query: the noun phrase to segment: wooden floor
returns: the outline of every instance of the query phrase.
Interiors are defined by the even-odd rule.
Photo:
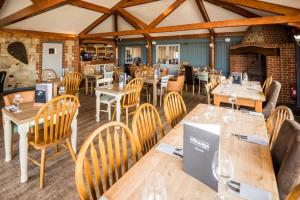
[[[0,199],[11,200],[26,199],[30,200],[45,199],[53,200],[58,199],[79,199],[75,186],[74,173],[75,164],[67,151],[63,155],[46,162],[45,179],[45,186],[43,189],[39,189],[39,167],[28,161],[28,172],[29,178],[27,183],[20,184],[19,167],[18,144],[19,134],[13,134],[13,160],[9,162],[4,162],[4,152],[3,129],[2,123],[0,123]],[[81,106],[79,111],[78,122],[78,134],[77,147],[79,149],[84,141],[91,132],[102,125],[108,122],[107,113],[101,113],[101,119],[98,124],[95,120],[95,96],[87,96],[81,91],[80,98]],[[190,93],[183,93],[188,112],[200,103],[206,102],[206,97],[204,96],[193,95]],[[162,107],[158,107],[161,118],[163,122],[165,131],[168,132],[170,129],[166,122]],[[38,151],[31,149],[29,155],[37,159],[40,157],[40,151]],[[122,122],[125,122],[125,118],[122,118]]]

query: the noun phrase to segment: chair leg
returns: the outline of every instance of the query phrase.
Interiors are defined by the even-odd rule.
[[[200,91],[201,87],[201,82],[199,80],[198,91],[198,96],[200,95],[201,89]]]
[[[74,161],[75,163],[77,159],[76,160],[76,156],[75,153],[72,147],[69,139],[67,138],[66,140],[67,146],[71,155],[71,156]]]
[[[192,88],[193,91],[192,92],[194,96],[194,88],[195,90],[194,85],[193,83]]]
[[[111,121],[111,104],[107,104],[107,109],[109,121]]]
[[[185,89],[187,93],[187,84],[185,84]]]
[[[129,123],[129,114],[128,107],[126,107],[126,123],[127,127]]]
[[[113,121],[115,117],[116,113],[116,108],[115,106],[112,116],[111,121]]]
[[[44,180],[45,164],[46,160],[45,157],[46,149],[42,149],[41,152],[41,158],[40,173],[40,188],[41,190],[44,186]]]
[[[163,89],[161,87],[160,91],[161,89],[160,94],[160,106],[161,108],[162,100],[162,95],[163,95],[162,91]]]

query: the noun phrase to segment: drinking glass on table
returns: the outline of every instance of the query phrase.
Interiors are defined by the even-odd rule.
[[[146,181],[145,187],[143,193],[143,200],[167,200],[167,194],[165,186],[164,180],[161,174],[157,172],[151,172]]]
[[[24,99],[23,98],[21,94],[17,93],[18,94],[15,94],[13,99],[13,103],[17,105],[17,111],[15,112],[21,112],[22,111],[19,106],[20,106],[20,103],[22,103]]]
[[[47,77],[48,81],[51,81],[52,76],[51,72],[48,72]]]
[[[225,198],[224,192],[228,190],[227,183],[232,179],[233,175],[233,170],[234,172],[232,160],[230,155],[224,153],[220,153],[220,151],[216,151],[214,155],[214,156],[212,164],[212,169],[214,177],[216,178],[219,183],[218,192],[219,199],[220,199],[224,200]]]
[[[232,104],[232,110],[234,110],[234,106],[237,102],[237,97],[235,93],[232,93],[229,98],[229,102]]]
[[[63,95],[66,94],[66,91],[64,86],[60,86],[62,87],[59,87],[59,95]]]

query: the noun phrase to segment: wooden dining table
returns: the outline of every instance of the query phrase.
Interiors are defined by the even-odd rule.
[[[27,182],[28,178],[27,168],[28,164],[28,136],[29,128],[35,125],[35,117],[40,109],[40,106],[34,106],[34,102],[30,102],[28,103],[24,103],[20,104],[20,108],[23,112],[12,112],[8,111],[5,107],[2,110],[3,122],[4,134],[5,156],[6,163],[12,159],[11,151],[12,141],[12,121],[16,124],[19,135],[19,146],[20,168],[20,182],[22,183]],[[77,118],[78,110],[75,115],[71,124],[72,133],[71,137],[71,141],[72,147],[75,153],[78,151],[76,146],[77,140]]]
[[[220,150],[227,154],[231,155],[234,171],[232,180],[248,184],[269,192],[270,192],[273,200],[279,200],[277,186],[269,147],[243,141],[232,135],[232,133],[247,135],[258,135],[259,137],[267,139],[267,132],[264,117],[252,115],[238,111],[233,111],[233,115],[236,121],[230,124],[226,124],[223,119],[224,115],[229,112],[229,108],[215,107],[209,118],[205,113],[209,112],[209,106],[204,104],[198,104],[183,120],[206,124],[217,124],[221,126],[220,141]],[[217,193],[211,188],[184,172],[182,158],[157,151],[154,147],[147,153],[122,177],[107,191],[104,194],[100,199],[117,200],[129,199],[132,200],[141,200],[145,186],[145,181],[150,178],[152,172],[157,172],[161,174],[164,180],[168,199],[176,200],[205,199],[216,199]],[[159,143],[166,143],[178,148],[183,148],[183,126],[178,123]],[[233,194],[227,190],[223,189],[225,187],[221,187],[219,193],[227,195],[228,199],[242,199],[237,195]]]
[[[238,84],[232,84],[227,80],[222,82],[214,89],[213,89],[212,93],[214,100],[214,105],[219,106],[221,102],[224,103],[230,103],[229,99],[234,93],[236,96],[237,100],[236,105],[245,106],[249,107],[254,108],[256,112],[262,112],[262,105],[263,103],[266,99],[261,86],[260,82],[252,81],[245,81],[242,85]]]

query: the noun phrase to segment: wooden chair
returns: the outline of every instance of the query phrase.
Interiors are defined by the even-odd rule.
[[[129,128],[121,122],[110,122],[97,129],[86,139],[79,152],[75,169],[75,177],[77,189],[81,199],[84,200],[90,199],[97,200],[106,191],[119,179],[124,175],[133,164],[136,163],[141,155],[141,150],[136,145],[139,141],[134,138]]]
[[[51,69],[45,69],[43,70],[42,71],[41,80],[44,81],[53,80],[51,79],[56,79],[57,77],[57,75],[55,71]]]
[[[272,76],[269,76],[265,81],[262,88],[263,88],[264,95],[267,96],[268,93],[272,82],[273,80]]]
[[[149,103],[144,103],[146,104],[141,105],[135,113],[133,118],[132,127],[133,132],[134,136],[138,138],[139,142],[139,144],[143,147],[141,147],[143,154],[146,154],[160,139],[164,137],[165,134],[163,129],[161,120],[159,114],[156,109],[153,105]]]
[[[113,81],[114,83],[118,83],[119,81],[119,77],[121,72],[120,67],[114,67],[116,68],[112,71],[114,71],[113,76]]]
[[[37,150],[41,150],[41,159],[40,163],[32,158],[29,157],[27,158],[40,167],[40,188],[43,188],[44,184],[44,175],[46,159],[46,152],[47,148],[55,147],[58,149],[58,145],[60,144],[64,147],[69,149],[71,155],[74,161],[76,161],[75,154],[69,140],[72,134],[71,125],[73,119],[76,113],[78,108],[79,102],[77,97],[72,95],[63,95],[65,96],[60,96],[53,99],[47,103],[40,109],[35,118],[35,125],[34,134],[29,134],[29,145]],[[57,152],[48,158],[48,160],[55,157],[59,153],[62,151],[58,151]],[[68,146],[63,145],[64,140]],[[42,120],[43,124],[39,125]]]
[[[295,187],[294,188],[288,195],[285,200],[299,200],[300,198],[300,184],[299,184]]]
[[[5,106],[9,106],[15,104],[13,103],[13,99],[15,95],[15,94],[19,94],[23,97],[23,101],[22,103],[34,102],[35,100],[35,91],[23,91],[21,92],[12,93],[7,95],[6,95],[3,97]]]
[[[139,107],[140,103],[140,94],[143,87],[144,82],[142,78],[136,78],[132,80],[126,85],[124,93],[126,93],[125,94],[122,99],[122,101],[121,112],[123,108],[124,109],[126,110],[126,125],[130,124],[129,123],[129,115],[133,115],[135,111],[129,113],[129,109],[132,108],[136,107],[136,109]],[[114,119],[116,112],[116,107],[113,113],[112,119]]]
[[[82,79],[82,75],[80,73],[76,72],[71,72],[73,73],[70,73],[66,76],[64,77],[63,82],[64,87],[65,85],[66,90],[66,94],[75,95],[77,95],[79,91],[79,87]]]
[[[187,112],[185,104],[183,99],[179,93],[175,92],[171,92],[167,94],[164,100],[164,111],[167,121],[172,128],[183,119]]]
[[[143,70],[141,68],[137,68],[135,71],[135,77],[138,77],[136,78],[141,77],[142,77],[143,73]]]
[[[211,104],[212,103],[212,99],[213,99],[211,94],[212,88],[212,83],[208,82],[210,83],[208,83],[205,85],[207,96],[207,100],[208,104]]]
[[[287,107],[285,106],[280,106],[276,108],[268,118],[266,123],[269,135],[269,142],[270,148],[271,150],[276,140],[280,129],[283,123],[286,119],[293,120],[294,118],[292,111]]]
[[[169,80],[167,88],[168,93],[169,92],[179,92],[182,96],[182,92],[184,85],[185,76],[183,74],[182,76],[178,76],[176,80],[175,81],[173,80]]]
[[[152,67],[147,67],[145,68],[146,74],[146,75],[151,76],[155,75],[154,74],[154,68]]]

